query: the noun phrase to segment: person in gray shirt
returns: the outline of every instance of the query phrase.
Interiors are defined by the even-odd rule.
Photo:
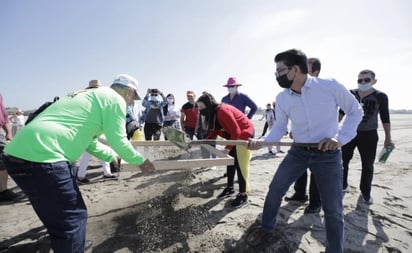
[[[363,107],[364,115],[357,129],[357,135],[348,143],[342,147],[342,156],[344,172],[343,175],[343,185],[344,191],[348,191],[348,173],[350,160],[352,159],[355,147],[357,148],[361,157],[362,169],[360,183],[360,188],[362,195],[363,201],[368,204],[372,204],[373,200],[371,196],[371,188],[374,170],[374,164],[378,141],[378,114],[380,117],[385,134],[384,147],[390,146],[394,147],[391,137],[391,128],[388,101],[387,94],[373,88],[377,81],[375,73],[371,70],[362,70],[357,77],[358,88],[349,91],[353,94]],[[345,113],[340,110],[341,118]]]

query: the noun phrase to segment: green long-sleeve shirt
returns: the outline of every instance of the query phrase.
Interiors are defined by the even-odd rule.
[[[76,161],[85,150],[91,154],[102,160],[110,162],[114,160],[117,153],[121,158],[129,163],[139,165],[143,163],[144,157],[134,149],[126,137],[125,123],[126,113],[126,102],[119,94],[112,89],[107,87],[102,87],[95,89],[90,89],[71,94],[62,98],[47,108],[41,113],[31,122],[20,130],[13,139],[5,148],[4,152],[12,156],[34,162],[49,163],[61,161],[67,161],[72,162]],[[105,135],[110,148],[98,142],[97,139],[101,134]]]

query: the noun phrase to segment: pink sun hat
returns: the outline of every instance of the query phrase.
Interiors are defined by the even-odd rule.
[[[229,77],[229,78],[226,84],[222,86],[224,87],[228,87],[241,86],[242,84],[237,83],[236,77]]]

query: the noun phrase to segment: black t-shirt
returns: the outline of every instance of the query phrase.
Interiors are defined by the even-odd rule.
[[[365,131],[374,130],[378,129],[378,113],[382,123],[390,123],[389,109],[388,102],[388,98],[386,94],[378,90],[376,90],[372,93],[362,98],[361,99],[358,93],[358,89],[349,90],[355,97],[363,107],[364,115],[361,122],[358,126],[358,131]],[[340,110],[340,114],[344,115],[344,111]]]

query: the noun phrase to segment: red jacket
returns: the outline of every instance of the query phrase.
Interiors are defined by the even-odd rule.
[[[252,121],[243,113],[236,108],[230,105],[226,104],[220,104],[216,109],[216,120],[220,125],[222,129],[213,129],[207,138],[208,139],[215,139],[218,135],[226,139],[235,140],[247,140],[254,136],[254,127]],[[226,149],[231,149],[231,146],[227,146]]]

